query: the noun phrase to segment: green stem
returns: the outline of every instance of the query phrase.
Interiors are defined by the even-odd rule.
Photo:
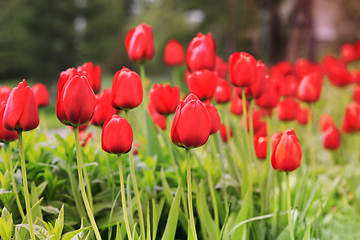
[[[133,161],[133,154],[132,149],[129,153],[130,165],[130,172],[136,199],[138,207],[139,218],[140,224],[139,222],[141,234],[141,239],[145,240],[146,234],[145,236],[145,231],[144,220],[141,202],[139,193],[138,188],[135,172],[135,165]],[[126,118],[130,124],[130,120],[128,111],[125,111]]]
[[[124,183],[122,166],[121,159],[121,155],[119,155],[118,162],[119,167],[120,183],[121,191],[122,203],[124,219],[127,233],[128,237],[129,240],[132,240],[131,232],[130,228],[129,221],[127,213],[126,201],[125,196]]]
[[[264,178],[266,182],[265,199],[264,210],[263,214],[268,213],[270,204],[270,195],[272,180],[272,175],[273,171],[271,165],[271,141],[270,137],[272,132],[271,131],[271,127],[270,120],[268,116],[266,116],[265,119],[267,127],[268,133],[268,140],[266,161],[266,167],[265,174],[268,175]],[[266,178],[267,176],[267,178],[267,181]]]
[[[36,240],[34,233],[33,224],[30,201],[30,195],[28,190],[28,186],[26,168],[24,152],[23,141],[22,131],[18,131],[18,138],[20,154],[21,161],[21,165],[23,181],[23,188],[25,199],[26,209],[29,226],[30,232],[31,240]]]
[[[207,154],[208,155],[207,160],[207,174],[209,186],[210,194],[214,211],[214,217],[216,228],[217,229],[219,225],[219,217],[217,205],[214,189],[214,187],[211,174],[211,155],[209,149],[210,146],[206,146]]]
[[[292,226],[291,209],[291,195],[289,181],[289,174],[290,173],[286,172],[287,186],[287,200],[288,216],[289,228],[291,240],[295,240],[294,235],[293,226]]]
[[[140,73],[140,77],[142,81],[143,85],[143,101],[145,108],[145,110],[148,102],[148,95],[147,97],[148,93],[148,83],[145,72],[145,65],[144,63],[140,63],[139,67]]]
[[[178,67],[174,67],[173,66],[172,71],[173,85],[177,85],[181,90],[181,84],[179,74],[179,69]]]
[[[14,171],[12,162],[11,153],[10,143],[5,143],[6,148],[7,150],[7,161],[9,165],[9,169],[8,170],[10,174],[12,182],[14,194],[15,194],[16,201],[18,208],[19,211],[22,218],[23,220],[25,217],[24,212],[20,201],[16,185],[16,183],[14,175]],[[5,163],[6,161],[6,160],[4,161]]]
[[[252,168],[252,156],[250,148],[249,137],[249,135],[247,131],[247,116],[246,103],[245,88],[242,88],[242,95],[243,113],[243,119],[245,132],[245,136],[244,136],[247,149],[250,168],[250,171]],[[249,122],[250,124],[250,119]],[[251,112],[250,113],[251,115]]]
[[[191,175],[190,156],[190,150],[188,149],[186,149],[187,170],[187,174],[188,190],[188,203],[189,207],[190,225],[192,234],[192,238],[193,240],[197,240],[197,236],[194,219],[193,211],[192,198],[191,179]]]
[[[251,153],[251,157],[255,162],[256,157],[255,156],[255,150],[253,140],[254,130],[253,126],[252,109],[252,102],[250,99],[249,104],[249,126],[250,130],[248,134],[249,134],[250,149]],[[252,167],[252,165],[250,165],[250,170]]]
[[[81,191],[82,196],[85,206],[91,225],[95,234],[97,240],[101,240],[101,236],[100,234],[93,215],[85,189],[84,184],[84,182],[82,170],[83,162],[82,162],[80,145],[79,136],[79,129],[78,127],[74,127],[74,132],[76,148],[77,158],[77,162],[78,174]]]
[[[78,190],[77,187],[76,181],[72,170],[71,167],[71,160],[69,160],[68,163],[67,169],[70,181],[71,186],[71,190],[73,194],[75,202],[76,208],[78,212],[80,218],[88,216],[87,215],[84,206],[82,203],[80,195]]]
[[[315,179],[316,175],[316,166],[314,150],[313,145],[312,127],[312,124],[311,109],[309,104],[309,113],[307,127],[307,131],[309,147],[310,155],[310,161],[312,173],[312,175]]]
[[[84,177],[86,185],[86,190],[90,206],[92,213],[93,211],[93,201],[91,189],[91,185],[89,180],[88,175],[85,164],[84,163],[81,157],[82,162],[82,166],[84,174]]]

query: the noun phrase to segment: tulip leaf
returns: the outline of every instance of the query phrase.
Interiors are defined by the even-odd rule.
[[[5,240],[10,240],[11,238],[11,228],[7,222],[2,218],[0,218],[0,237]]]
[[[70,240],[76,235],[82,232],[91,228],[90,226],[83,228],[70,232],[66,233],[63,237],[62,240]]]
[[[33,225],[34,234],[41,240],[45,240],[46,239],[50,240],[50,237],[54,236],[52,235],[50,236],[49,232],[44,227],[37,225]],[[30,227],[29,224],[18,224],[17,227],[21,227],[27,229],[29,231],[30,231]]]
[[[40,210],[40,205],[44,198],[42,198],[39,200],[32,206],[31,211],[33,218],[36,219],[36,217],[39,217],[35,215],[38,211],[39,208]],[[19,234],[18,234],[20,238],[21,239],[25,239],[26,234],[27,232],[25,228],[20,228],[19,230]],[[28,216],[26,215],[22,222],[22,224],[28,224]]]
[[[249,210],[250,210],[252,202],[251,203],[251,198],[250,193],[252,194],[251,188],[249,188],[243,200],[243,202],[240,210],[237,217],[236,222],[239,223],[247,219]],[[234,239],[234,240],[239,238],[239,236],[244,236],[243,234],[245,233],[246,229],[246,223],[235,230],[233,236],[232,234],[232,239]]]
[[[304,235],[303,240],[310,240],[311,238],[310,232],[311,230],[311,226],[308,226],[306,230]]]
[[[123,238],[121,232],[121,230],[119,222],[116,223],[117,226],[116,231],[116,235],[115,240],[122,240]]]
[[[175,239],[175,235],[177,228],[177,224],[179,216],[180,209],[181,191],[181,184],[180,182],[173,201],[171,206],[169,214],[164,233],[162,237],[162,240],[173,239]]]

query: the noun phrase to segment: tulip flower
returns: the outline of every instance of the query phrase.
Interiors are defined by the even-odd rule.
[[[2,119],[3,119],[6,106],[6,105],[5,101],[4,101],[0,103],[0,138],[0,142],[8,143],[9,142],[14,141],[18,139],[18,133],[16,132],[7,130],[4,126],[3,123]]]
[[[277,142],[278,137],[282,137],[280,136],[284,133],[279,132],[275,132],[271,135],[270,139],[272,148],[273,151],[275,147],[275,146]]]
[[[154,41],[152,30],[151,26],[144,23],[142,23],[135,28],[131,29],[126,36],[125,41],[125,47],[127,51],[130,60],[136,62],[141,62],[150,61],[153,57],[155,52]]]
[[[154,123],[154,124],[161,128],[162,130],[166,130],[166,117],[163,115],[158,113],[155,108],[152,102],[151,101],[148,105],[148,110],[149,114],[152,119]]]
[[[263,120],[260,124],[260,125],[256,131],[254,131],[254,135],[258,136],[259,137],[267,137],[268,135],[267,129],[267,125],[265,121],[264,123]]]
[[[352,77],[350,73],[347,69],[347,67],[345,63],[339,59],[336,58],[332,56],[326,56],[323,60],[322,64],[325,72],[326,73],[328,77],[330,82],[334,85],[338,87],[343,87],[349,85],[352,81]]]
[[[287,75],[292,73],[293,71],[293,67],[292,63],[289,62],[284,60],[270,67],[270,76],[273,77],[275,75],[279,75],[279,74],[283,76],[287,76]]]
[[[295,170],[299,167],[301,163],[302,153],[301,147],[298,139],[293,129],[285,131],[283,134],[277,136],[271,159],[271,163],[274,170],[277,170],[285,172],[290,172]]]
[[[291,96],[295,96],[298,83],[298,80],[294,75],[290,74],[285,77],[281,79],[282,81],[279,86],[279,90],[280,96],[287,97]]]
[[[126,119],[114,114],[112,117],[107,119],[103,125],[102,136],[101,143],[102,141],[102,149],[107,152],[117,154],[123,154],[129,152],[131,149],[133,141],[133,134],[132,127]]]
[[[289,97],[284,100],[280,102],[278,109],[278,116],[281,121],[288,121],[295,120],[297,115],[297,113],[300,107],[298,101],[297,103],[294,97]]]
[[[323,143],[324,148],[331,150],[336,150],[340,147],[341,143],[341,134],[337,127],[334,125],[330,125],[326,130],[322,132],[321,136],[322,140],[322,145]]]
[[[22,81],[11,91],[7,101],[5,110],[3,120],[4,127],[8,130],[13,131],[26,131],[35,129],[39,124],[39,118],[38,111],[34,94],[31,89],[27,84],[25,80]]]
[[[266,159],[267,149],[268,141],[268,137],[266,137],[255,135],[254,138],[254,145],[255,151],[257,158],[261,160],[265,160]]]
[[[88,79],[89,83],[95,94],[99,93],[101,88],[101,69],[99,65],[96,66],[96,68],[92,62],[87,62],[77,68],[78,73],[82,76],[84,76]]]
[[[217,78],[218,78],[216,73],[205,69],[204,70],[200,70],[192,72],[189,76],[188,74],[187,84],[190,92],[196,95],[201,101],[205,101],[207,99],[211,99],[213,96],[216,88]]]
[[[262,119],[262,117],[266,115],[266,111],[264,109],[256,110],[253,109],[252,111],[252,115],[253,129],[255,133],[264,123],[264,121]],[[247,130],[250,131],[249,120],[249,116],[247,119]]]
[[[297,59],[294,65],[294,71],[297,77],[300,78],[304,77],[306,75],[311,72],[312,68],[312,62],[305,58],[300,58],[298,59]]]
[[[360,131],[360,107],[356,102],[352,102],[346,106],[344,118],[343,122],[345,129],[346,129],[350,132]]]
[[[112,88],[112,106],[116,109],[126,110],[125,111],[135,108],[140,105],[143,99],[143,88],[141,80],[139,76],[136,72],[130,70],[130,69],[123,67],[124,68],[116,72],[113,79]]]
[[[226,79],[227,75],[227,62],[225,62],[221,56],[216,56],[215,63],[215,67],[214,72],[216,72],[220,78]]]
[[[359,104],[360,104],[360,86],[356,85],[353,87],[353,100]]]
[[[220,135],[223,142],[226,143],[228,142],[228,137],[230,133],[230,136],[231,138],[234,137],[234,134],[231,128],[229,129],[231,130],[228,130],[226,125],[225,124],[221,124],[220,129]]]
[[[222,78],[218,77],[216,83],[216,87],[215,89],[214,96],[216,103],[221,104],[223,104],[228,102],[231,100],[232,92],[230,83],[226,80]]]
[[[4,101],[6,102],[12,89],[10,87],[6,86],[1,86],[0,89],[0,103]]]
[[[239,116],[243,114],[243,100],[236,94],[232,97],[231,102],[230,110],[232,114]],[[248,110],[249,101],[245,100],[246,102],[246,109]]]
[[[296,97],[300,100],[304,102],[311,103],[318,101],[320,97],[322,85],[322,81],[323,76],[316,72],[314,72],[307,75],[306,75],[301,79],[296,92]]]
[[[91,132],[88,133],[87,131],[80,131],[79,134],[79,139],[81,143],[81,146],[84,147],[85,147],[89,140],[93,138],[93,136]]]
[[[185,61],[185,52],[183,47],[180,42],[173,38],[167,42],[165,46],[163,60],[166,65],[170,67],[172,67],[182,65]]]
[[[267,83],[265,92],[260,98],[255,101],[255,104],[262,108],[268,109],[272,109],[276,107],[279,103],[280,99],[280,97],[279,93],[275,87],[275,85],[269,80]]]
[[[94,114],[90,122],[92,125],[97,126],[103,126],[104,123],[106,119],[110,118],[112,115],[116,114],[116,109],[112,107],[112,94],[110,89],[105,89],[101,94],[97,94],[96,97],[96,106],[94,112]]]
[[[175,112],[179,102],[180,102],[180,91],[179,87],[176,86],[172,87],[170,85],[162,84],[155,84],[151,90],[149,91],[149,95],[150,101],[152,105],[159,114],[166,116]]]
[[[56,113],[58,118],[62,124],[77,127],[85,124],[89,122],[93,116],[96,105],[96,100],[95,95],[86,77],[79,75],[77,71],[73,68],[69,68],[61,73],[58,83],[56,107]]]
[[[254,57],[251,55],[245,52],[236,52],[229,57],[228,65],[228,69],[231,83],[236,86],[241,88],[248,87],[255,83],[258,78],[258,72],[257,63]]]
[[[333,125],[335,125],[335,123],[331,115],[326,113],[323,113],[320,118],[319,121],[319,129],[322,131],[326,131],[327,128]]]
[[[176,110],[174,118],[171,129],[171,136],[172,142],[176,145],[187,149],[199,147],[205,144],[208,139],[210,133],[211,127],[211,121],[210,116],[205,106],[194,94],[190,93],[184,100],[180,102]]]
[[[214,134],[215,133],[220,129],[221,121],[220,116],[219,116],[217,108],[213,105],[211,104],[210,100],[208,100],[204,102],[204,104],[206,108],[207,109],[210,116],[211,122],[211,126],[210,135]]]
[[[35,96],[36,103],[39,109],[41,107],[46,107],[49,105],[50,101],[50,95],[48,90],[46,86],[40,83],[36,83],[32,88],[32,90]]]
[[[307,108],[299,108],[297,113],[296,118],[297,122],[301,125],[306,125],[308,123],[309,113],[309,109]]]
[[[356,40],[358,41],[355,41],[353,45],[354,47],[357,58],[360,59],[360,40]]]
[[[207,69],[211,71],[214,70],[215,65],[216,53],[216,45],[211,33],[204,35],[202,33],[198,33],[192,40],[189,44],[186,55],[186,61],[187,69],[191,72],[204,69]]]
[[[340,52],[341,60],[345,62],[345,63],[349,63],[354,61],[358,58],[355,47],[352,45],[348,43],[344,43],[341,47]]]
[[[260,98],[265,92],[267,83],[269,77],[268,75],[268,71],[267,67],[261,60],[257,61],[257,71],[258,69],[257,79],[254,84],[253,84],[249,87],[245,89],[245,94],[247,98],[256,99]]]

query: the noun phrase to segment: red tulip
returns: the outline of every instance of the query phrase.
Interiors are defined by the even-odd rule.
[[[214,73],[215,72],[216,72],[220,78],[226,79],[227,75],[227,62],[225,62],[221,56],[216,56],[215,65]]]
[[[356,102],[352,102],[346,106],[344,118],[344,123],[343,121],[344,126],[343,127],[350,132],[360,131],[360,107]]]
[[[101,69],[99,65],[96,66],[96,68],[92,62],[87,62],[83,64],[84,65],[78,67],[77,70],[80,75],[83,76],[87,77],[89,83],[95,94],[99,93],[101,88]]]
[[[355,61],[357,59],[357,55],[356,50],[354,46],[348,43],[344,43],[341,47],[340,52],[342,62],[343,60],[345,63],[349,63]]]
[[[353,44],[356,54],[357,58],[360,59],[360,40],[357,40],[354,44],[354,46]]]
[[[0,103],[4,101],[6,102],[12,89],[10,87],[6,86],[1,86],[0,89]]]
[[[26,82],[27,81],[23,80],[11,91],[7,101],[6,106],[4,111],[3,122],[4,126],[7,130],[14,131],[26,131],[34,129],[39,125],[39,117],[35,97],[30,87],[28,87]]]
[[[254,135],[255,135],[259,137],[267,137],[268,135],[267,129],[267,125],[266,122],[262,122],[264,121],[260,122],[260,124],[257,130],[255,132],[254,130]]]
[[[191,72],[204,69],[207,69],[211,71],[214,70],[215,65],[216,51],[216,45],[211,33],[204,35],[202,33],[198,33],[194,39],[193,38],[188,47],[186,55],[186,59],[187,69]]]
[[[216,87],[217,80],[218,78],[216,73],[205,69],[204,70],[200,70],[192,72],[189,76],[188,74],[187,83],[190,92],[196,95],[201,101],[205,101],[206,99],[210,99],[213,97]]]
[[[260,97],[260,98],[255,101],[255,104],[262,108],[268,109],[272,109],[276,107],[279,103],[280,99],[280,96],[274,84],[270,81],[267,82],[265,93]]]
[[[297,115],[297,113],[300,107],[298,101],[297,103],[294,97],[289,97],[284,100],[280,102],[278,109],[278,116],[281,121],[288,121],[295,120]]]
[[[254,57],[251,55],[245,52],[236,52],[230,56],[228,63],[228,69],[231,83],[236,86],[239,87],[243,88],[244,87],[248,87],[255,83],[258,77],[258,72],[257,63]]]
[[[295,96],[298,83],[298,79],[294,76],[290,74],[289,75],[281,79],[282,80],[279,86],[279,88],[280,96],[287,97],[291,96]]]
[[[38,83],[33,86],[32,90],[35,96],[36,103],[38,107],[46,107],[49,105],[50,99],[50,95],[48,90],[46,86],[40,83]]]
[[[282,61],[278,63],[272,66],[271,65],[270,72],[270,76],[273,77],[275,75],[279,75],[279,74],[283,76],[287,76],[287,75],[292,73],[293,69],[293,65],[288,61]]]
[[[85,147],[89,140],[93,138],[93,136],[91,132],[88,133],[87,131],[79,131],[79,141],[81,142],[81,146],[84,147]]]
[[[254,141],[253,145],[254,143],[255,152],[258,159],[265,160],[266,158],[267,153],[268,137],[264,137],[256,135],[255,134],[253,141]]]
[[[341,134],[337,127],[334,125],[330,125],[326,130],[322,132],[322,136],[321,134],[323,146],[327,149],[331,150],[335,150],[339,148],[341,143]]]
[[[204,102],[204,104],[206,108],[207,109],[210,116],[211,122],[211,126],[210,135],[214,134],[215,133],[220,129],[221,121],[220,116],[219,116],[217,108],[213,105],[212,106],[211,102],[208,100]]]
[[[232,114],[239,116],[243,114],[243,100],[236,94],[232,97],[231,102],[230,110]],[[246,107],[248,111],[248,104],[249,104],[247,100],[246,101]]]
[[[139,76],[136,72],[130,70],[130,69],[123,67],[124,68],[116,72],[113,79],[112,88],[112,106],[116,109],[127,110],[135,108],[141,104],[143,97],[143,89],[141,80]]]
[[[165,46],[163,59],[165,64],[170,67],[178,66],[183,64],[185,61],[185,52],[183,47],[180,42],[173,38],[167,42]]]
[[[218,77],[216,83],[216,87],[215,89],[214,96],[216,103],[221,104],[229,102],[231,100],[232,92],[230,83],[226,80],[222,78]]]
[[[109,118],[113,115],[116,114],[116,109],[112,107],[112,94],[110,89],[106,89],[100,94],[96,95],[96,105],[95,109],[94,114],[90,122],[92,125],[97,126],[102,126],[107,118]]]
[[[319,129],[322,131],[324,131],[329,127],[333,125],[335,125],[335,123],[331,115],[326,113],[323,113],[320,118],[319,123]]]
[[[130,60],[136,62],[141,62],[148,61],[152,59],[155,53],[154,40],[151,26],[144,23],[142,23],[135,28],[131,29],[126,36],[125,41],[125,47],[127,51]]]
[[[277,137],[274,149],[272,154],[271,161],[272,167],[276,170],[286,172],[290,172],[295,170],[299,167],[301,163],[302,153],[301,147],[298,139],[293,129],[285,131],[282,135]]]
[[[74,68],[70,68],[61,73],[58,83],[56,107],[56,112],[57,116],[61,123],[65,125],[73,126],[77,127],[85,124],[89,122],[94,114],[94,110],[96,105],[96,100],[95,95],[86,77],[80,76]]]
[[[178,146],[188,149],[192,148],[199,147],[205,144],[208,139],[210,133],[211,127],[211,121],[210,116],[205,106],[194,94],[190,93],[183,101],[180,101],[175,114],[171,129],[171,138],[173,143]]]
[[[175,112],[179,102],[180,102],[180,91],[179,87],[175,86],[173,88],[169,85],[163,84],[155,84],[151,90],[149,91],[149,95],[150,101],[157,112],[162,115],[166,116]]]
[[[102,149],[107,152],[117,154],[123,154],[129,152],[131,149],[133,141],[133,134],[132,127],[126,119],[121,117],[117,115],[113,115],[112,117],[107,119],[104,124],[103,127],[101,141],[102,145]]]
[[[297,59],[294,65],[294,70],[296,75],[299,79],[310,73],[312,70],[312,64],[308,59],[304,58],[300,58],[298,59]]]
[[[162,130],[166,130],[166,118],[165,116],[158,113],[155,108],[152,102],[151,101],[148,105],[148,110],[149,114],[153,121],[155,125],[160,127]]]
[[[252,111],[252,115],[253,129],[255,133],[260,127],[261,127],[263,123],[265,123],[262,119],[262,117],[266,115],[266,113],[264,109],[256,110],[253,109]],[[249,132],[250,127],[249,126],[249,117],[248,115],[247,122],[247,129]]]
[[[228,137],[229,133],[227,128],[228,127],[224,125],[226,124],[221,124],[220,131],[220,135],[223,142],[226,143],[228,142]],[[234,134],[231,128],[230,129],[230,136],[231,138],[235,135]]]
[[[323,63],[324,70],[325,72],[328,76],[330,82],[334,85],[338,87],[343,87],[349,85],[352,81],[352,77],[350,73],[347,69],[347,68],[346,64],[342,61],[332,56],[326,56],[323,60],[322,65]]]
[[[274,132],[271,136],[270,138],[272,149],[273,151],[277,142],[277,140],[283,133],[278,132]]]
[[[7,130],[4,126],[2,119],[3,119],[6,106],[6,105],[5,101],[4,101],[0,103],[0,142],[4,142],[5,143],[17,140],[18,138],[18,133],[16,132]]]
[[[260,60],[258,61],[257,62],[257,68],[258,70],[257,79],[254,84],[253,84],[249,87],[245,89],[245,93],[248,89],[249,93],[245,95],[251,95],[251,99],[257,99],[261,97],[265,92],[267,83],[269,77],[268,74],[268,70],[266,65]]]
[[[353,87],[353,97],[354,101],[356,101],[359,105],[360,103],[360,86],[356,85]]]
[[[308,123],[309,113],[309,109],[307,108],[299,108],[297,114],[296,118],[297,122],[301,125],[306,125]]]
[[[301,79],[296,92],[296,97],[300,100],[304,102],[311,103],[318,101],[320,97],[322,86],[322,80],[323,76],[316,72],[313,72],[313,73],[306,75]]]

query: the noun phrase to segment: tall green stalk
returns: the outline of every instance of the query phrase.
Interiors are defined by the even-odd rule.
[[[5,143],[7,154],[7,161],[9,165],[9,169],[8,170],[10,174],[13,187],[13,190],[15,195],[16,201],[18,208],[19,211],[22,218],[23,220],[25,217],[24,212],[22,207],[21,204],[18,193],[16,185],[16,183],[15,179],[13,166],[12,162],[11,153],[10,143]]]
[[[291,195],[289,181],[289,173],[287,172],[286,171],[287,188],[287,201],[288,217],[289,228],[291,240],[295,240],[294,236],[294,232],[292,224],[291,209]]]
[[[311,169],[313,178],[317,177],[316,176],[316,164],[314,148],[313,142],[312,127],[312,121],[311,110],[311,106],[309,103],[309,113],[307,126],[308,144],[309,144],[310,158]]]
[[[33,224],[32,219],[31,207],[30,202],[30,195],[28,189],[27,175],[26,170],[26,166],[24,153],[23,140],[22,131],[18,131],[18,138],[20,155],[21,163],[22,174],[23,182],[23,188],[25,199],[26,209],[29,226],[30,232],[31,240],[36,240],[34,232]]]
[[[191,175],[190,156],[190,150],[188,149],[186,149],[187,170],[187,174],[188,192],[188,203],[189,207],[190,225],[192,234],[192,238],[193,240],[197,240],[197,235],[195,226],[192,201],[192,196],[191,179]]]
[[[119,169],[120,181],[121,192],[122,202],[123,213],[124,217],[125,225],[128,237],[129,240],[132,240],[132,238],[129,221],[127,213],[126,201],[125,196],[124,183],[122,165],[121,160],[121,156],[119,153],[118,160]]]
[[[217,228],[219,225],[219,217],[217,205],[214,189],[214,187],[211,174],[211,156],[208,144],[207,144],[206,148],[207,152],[207,169],[208,167],[207,174],[209,187],[210,193],[211,198],[214,211],[214,218],[216,226]]]
[[[82,169],[83,163],[81,155],[80,143],[79,138],[79,129],[78,127],[74,127],[75,145],[76,146],[77,162],[78,174],[81,191],[82,196],[85,206],[91,225],[95,234],[97,240],[101,240],[101,236],[100,234],[93,215],[85,189]]]

